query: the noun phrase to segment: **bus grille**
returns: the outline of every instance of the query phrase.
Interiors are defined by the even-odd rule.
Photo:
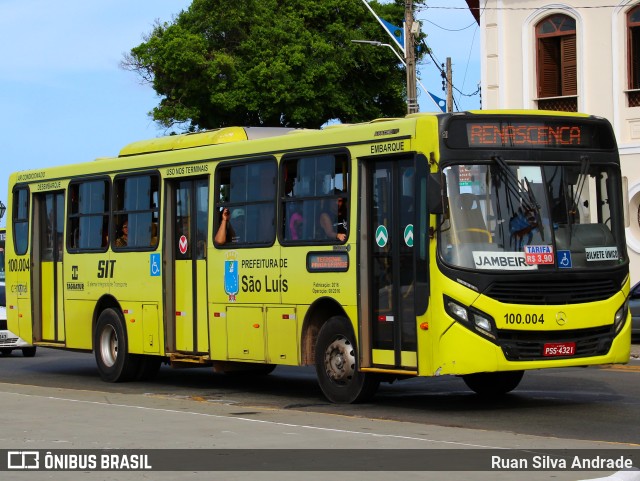
[[[599,327],[595,328],[563,331],[540,331],[536,332],[508,330],[498,330],[498,343],[501,347],[506,358],[511,361],[546,360],[558,359],[562,357],[546,357],[542,355],[545,343],[575,342],[576,350],[574,356],[566,356],[571,358],[604,355],[609,352],[614,336],[613,327]]]
[[[605,300],[616,294],[620,289],[614,280],[608,279],[600,280],[562,281],[526,282],[494,282],[483,294],[504,303],[519,304],[550,305],[582,303]]]

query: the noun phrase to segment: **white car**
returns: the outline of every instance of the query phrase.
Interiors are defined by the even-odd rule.
[[[5,282],[0,282],[0,354],[9,356],[14,349],[20,349],[25,357],[33,357],[36,353],[36,346],[33,346],[7,329],[6,304]]]

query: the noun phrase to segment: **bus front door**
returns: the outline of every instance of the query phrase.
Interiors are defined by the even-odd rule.
[[[63,268],[64,192],[51,192],[34,195],[33,267],[32,272],[34,327],[34,340],[56,343],[64,343],[65,339],[63,288]]]
[[[361,312],[362,366],[393,368],[414,371],[417,367],[416,342],[416,316],[414,300],[415,290],[415,267],[413,247],[413,228],[415,224],[415,171],[413,158],[402,159],[388,158],[384,160],[374,160],[363,165],[365,175],[361,176],[361,198],[364,203],[361,210],[361,232],[368,232],[361,249],[361,285],[363,289]]]
[[[208,179],[204,178],[178,180],[169,184],[167,193],[169,220],[166,224],[166,235],[172,239],[166,243],[168,257],[172,259],[172,266],[167,293],[170,297],[168,313],[167,345],[168,351],[192,354],[205,354],[209,352],[208,333],[206,260],[207,228],[209,218],[208,199],[209,190]]]

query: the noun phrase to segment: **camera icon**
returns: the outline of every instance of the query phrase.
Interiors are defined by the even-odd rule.
[[[39,457],[40,453],[37,451],[8,451],[7,456],[7,468],[10,470],[35,470],[39,469]]]

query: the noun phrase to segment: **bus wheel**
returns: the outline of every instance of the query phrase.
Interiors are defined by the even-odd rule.
[[[12,349],[8,349],[5,348],[1,349],[0,350],[0,354],[3,356],[10,356],[12,352]]]
[[[109,382],[119,382],[131,380],[138,374],[140,361],[138,356],[133,355],[128,352],[128,346],[125,328],[121,318],[115,310],[109,308],[102,311],[98,319],[94,336],[94,351],[98,369],[103,380]]]
[[[519,384],[525,371],[506,371],[502,372],[478,373],[461,376],[468,387],[479,395],[488,396],[497,396],[505,394],[516,388]]]
[[[36,346],[31,346],[29,347],[25,347],[21,348],[22,353],[24,357],[34,357],[36,353]]]
[[[357,366],[358,361],[357,350],[351,325],[345,317],[336,316],[329,319],[321,328],[317,338],[315,359],[316,369],[319,384],[327,399],[335,403],[352,403],[363,402],[371,398],[375,393],[379,384],[379,378],[371,373],[365,373],[358,371]]]

